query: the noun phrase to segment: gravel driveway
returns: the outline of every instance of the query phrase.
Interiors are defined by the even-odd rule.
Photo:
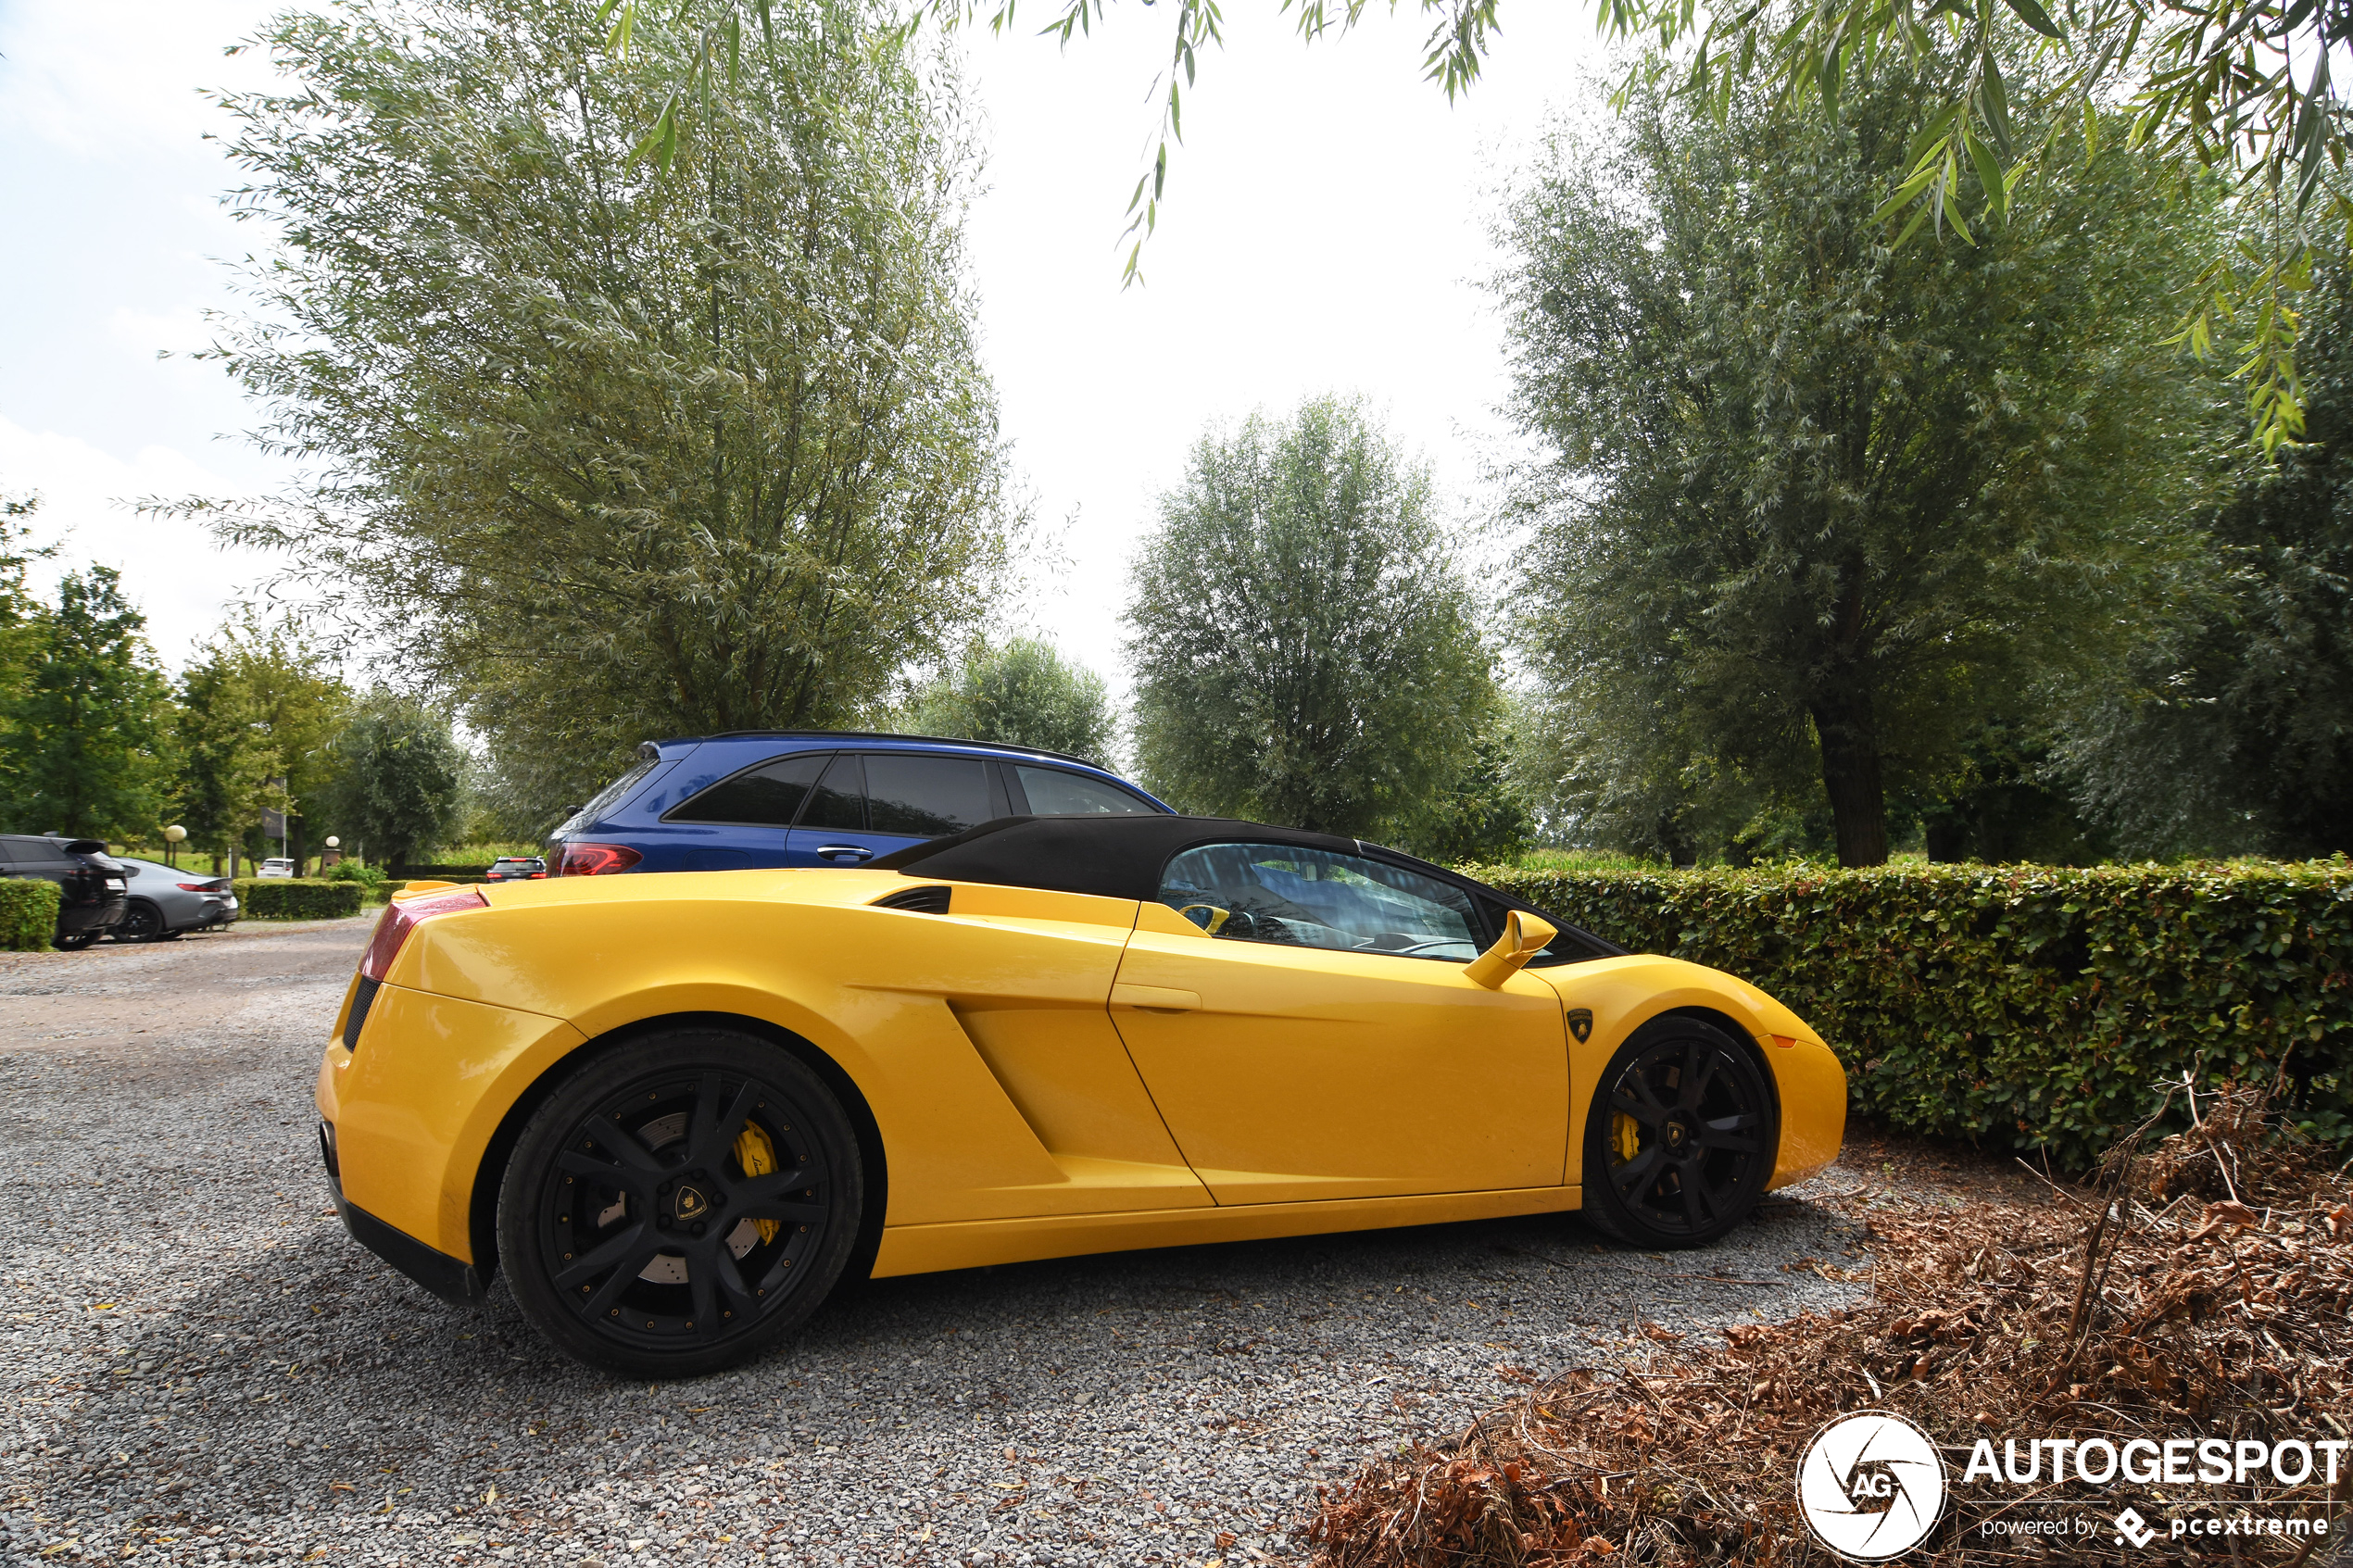
[[[12,1422],[0,1508],[0,1561],[145,1560],[664,1564],[725,1561],[845,1563],[1238,1563],[1289,1560],[1316,1486],[1404,1441],[1455,1430],[1519,1378],[1643,1355],[1638,1321],[1685,1330],[1839,1304],[1857,1288],[1782,1266],[1803,1257],[1855,1263],[1853,1226],[1786,1193],[1726,1245],[1665,1258],[1601,1246],[1570,1218],[1553,1217],[1129,1254],[879,1282],[844,1292],[786,1348],[741,1371],[671,1386],[613,1381],[556,1359],[499,1293],[479,1312],[444,1307],[346,1237],[326,1202],[308,1096],[319,1050],[371,922],[362,920],[235,929],[161,946],[0,957],[0,1117],[9,1155],[0,1205],[9,1326],[0,1348],[0,1391]]]

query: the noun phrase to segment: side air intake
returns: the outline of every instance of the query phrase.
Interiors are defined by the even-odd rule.
[[[909,888],[889,894],[871,901],[871,906],[917,912],[942,914],[950,912],[952,889],[946,885],[931,884]]]

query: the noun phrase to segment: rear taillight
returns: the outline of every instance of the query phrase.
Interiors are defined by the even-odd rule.
[[[535,880],[546,878],[549,873],[543,872],[535,872],[528,874],[528,879]]]
[[[409,933],[422,922],[435,916],[487,907],[487,900],[474,888],[464,888],[407,896],[396,895],[385,909],[359,967],[362,978],[383,982]]]
[[[560,877],[608,874],[629,871],[643,859],[640,853],[623,846],[591,843],[569,843],[564,845],[550,874]]]

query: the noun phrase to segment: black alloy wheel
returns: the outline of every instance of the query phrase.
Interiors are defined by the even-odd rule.
[[[127,905],[122,918],[110,934],[114,941],[129,943],[142,943],[156,940],[164,935],[162,918],[157,907],[143,900],[133,900]]]
[[[861,1224],[864,1181],[855,1135],[834,1096],[805,1064],[774,1045],[719,1029],[689,1029],[644,1037],[591,1060],[558,1088],[526,1125],[506,1170],[498,1207],[500,1263],[524,1312],[559,1348],[611,1372],[651,1377],[690,1375],[736,1362],[769,1345],[813,1312],[841,1274]]]
[[[1582,1210],[1591,1223],[1624,1240],[1650,1248],[1700,1247],[1725,1235],[1752,1211],[1771,1174],[1779,1141],[1772,1103],[1761,1071],[1751,1055],[1722,1030],[1700,1019],[1672,1016],[1645,1024],[1610,1059],[1588,1114],[1584,1143]]]

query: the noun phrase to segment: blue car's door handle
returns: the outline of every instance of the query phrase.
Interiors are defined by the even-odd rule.
[[[874,851],[864,847],[846,845],[819,846],[813,852],[821,858],[830,860],[847,857],[854,861],[862,861],[873,858]]]

